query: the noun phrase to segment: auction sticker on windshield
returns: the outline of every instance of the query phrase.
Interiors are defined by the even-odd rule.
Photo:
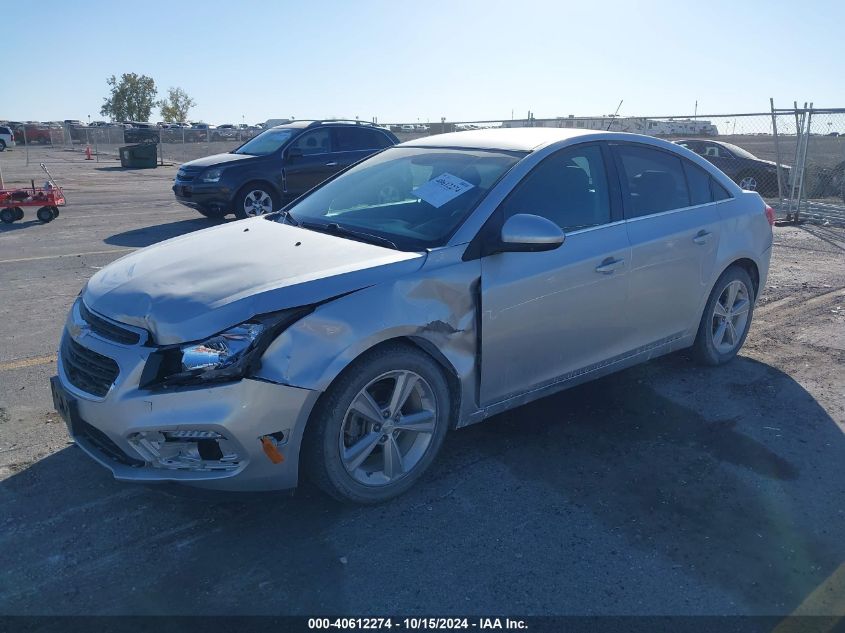
[[[447,172],[446,172],[412,190],[415,195],[432,206],[438,208],[454,199],[470,189],[474,187],[474,185]]]

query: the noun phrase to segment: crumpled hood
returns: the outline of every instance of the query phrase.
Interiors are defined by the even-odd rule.
[[[90,309],[115,320],[149,330],[159,345],[200,340],[257,315],[318,302],[412,272],[420,268],[425,260],[425,254],[404,252],[312,231],[259,218],[225,224],[168,240],[125,256],[97,272],[88,282],[82,299]]]

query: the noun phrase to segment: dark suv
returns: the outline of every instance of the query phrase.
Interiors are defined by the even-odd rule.
[[[178,171],[172,187],[178,201],[197,210],[207,217],[219,218],[233,212],[238,218],[261,215],[280,208],[344,168],[399,141],[393,134],[372,124],[335,121],[295,121],[267,130],[229,153],[213,155],[183,164]]]

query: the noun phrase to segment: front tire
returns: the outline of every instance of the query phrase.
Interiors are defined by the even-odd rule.
[[[380,503],[406,492],[423,474],[433,462],[443,443],[449,423],[451,404],[449,389],[441,367],[428,356],[410,345],[390,344],[366,354],[351,364],[324,393],[311,416],[302,449],[304,472],[319,488],[341,501],[363,504]]]
[[[235,199],[234,204],[234,213],[238,219],[242,219],[264,215],[280,208],[280,202],[278,194],[271,187],[264,183],[258,182],[254,182],[248,184],[241,189]]]
[[[199,213],[209,219],[215,220],[219,220],[224,218],[226,214],[221,210],[212,209],[200,207],[196,209]]]
[[[713,288],[706,304],[692,351],[697,361],[706,365],[715,366],[727,363],[735,357],[746,339],[752,320],[755,301],[754,287],[749,274],[740,266],[730,266],[719,278]]]

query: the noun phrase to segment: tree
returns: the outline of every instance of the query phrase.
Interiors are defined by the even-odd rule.
[[[105,99],[100,111],[101,115],[110,117],[114,120],[147,121],[154,105],[157,92],[154,80],[150,77],[133,73],[124,73],[118,81],[114,75],[107,79],[107,83],[111,88],[111,96]]]
[[[183,122],[187,120],[188,113],[191,108],[196,106],[196,102],[182,89],[178,87],[169,87],[167,98],[156,102],[160,108],[161,116],[165,122]]]

